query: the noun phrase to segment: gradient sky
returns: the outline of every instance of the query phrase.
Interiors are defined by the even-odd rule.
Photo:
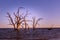
[[[9,26],[7,26],[8,24],[8,20],[6,19],[9,19],[5,16],[8,15],[5,13],[10,12],[11,15],[14,11],[16,11],[18,7],[23,7],[27,9],[28,9],[32,16],[36,16],[37,18],[41,17],[45,19],[41,20],[40,25],[40,27],[51,27],[51,25],[54,25],[54,27],[59,27],[60,25],[60,0],[0,0],[0,28],[5,28]]]

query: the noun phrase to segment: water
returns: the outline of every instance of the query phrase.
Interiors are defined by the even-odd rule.
[[[58,28],[53,29],[49,30],[47,29],[49,28],[36,28],[33,32],[33,29],[31,27],[28,31],[28,29],[25,30],[21,28],[22,29],[19,29],[18,33],[16,30],[15,32],[13,28],[0,28],[0,40],[50,40],[59,39],[60,37],[60,29]]]

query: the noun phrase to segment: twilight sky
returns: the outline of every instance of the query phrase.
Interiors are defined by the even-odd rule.
[[[23,7],[27,9],[27,11],[28,9],[31,14],[30,15],[37,17],[35,18],[40,18],[40,17],[44,18],[44,19],[40,21],[40,27],[51,27],[51,25],[54,25],[54,27],[59,27],[60,25],[60,0],[0,0],[0,28],[4,28],[9,27],[8,24],[8,18],[6,16],[7,14],[5,13],[10,12],[11,16],[12,14],[12,13],[18,9],[18,7]]]

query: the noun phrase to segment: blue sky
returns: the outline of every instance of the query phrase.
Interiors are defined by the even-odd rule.
[[[6,15],[7,12],[10,12],[11,15],[14,11],[16,11],[18,7],[23,7],[27,9],[29,9],[29,10],[32,15],[32,16],[41,17],[45,19],[41,21],[42,26],[43,25],[47,25],[50,26],[51,24],[60,25],[60,0],[0,0],[0,26],[1,24],[7,25],[7,20]],[[5,24],[5,23],[6,23],[6,24]]]

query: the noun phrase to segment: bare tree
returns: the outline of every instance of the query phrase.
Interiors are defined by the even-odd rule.
[[[29,14],[27,10],[25,15],[23,15],[20,10],[20,9],[24,7],[19,7],[16,13],[15,12],[13,13],[15,18],[12,17],[9,12],[7,12],[8,18],[9,16],[10,25],[13,25],[14,29],[19,29],[20,26],[21,28],[24,24],[25,30],[28,25],[27,21],[28,22],[32,20],[27,20],[26,18],[28,15]]]
[[[14,13],[15,18],[11,17],[10,13],[8,12],[7,14],[9,18],[10,22],[10,25],[13,25],[15,30],[16,26],[18,30],[19,28],[20,26],[21,28],[21,25],[24,21],[25,25],[26,28],[27,24],[26,26],[26,20],[25,20],[27,16],[27,12],[23,17],[22,15],[19,11],[19,9],[22,7],[19,7],[17,13]]]
[[[34,16],[32,22],[33,30],[35,30],[35,28],[38,24],[39,21],[43,19],[44,18],[40,18],[36,19]]]

